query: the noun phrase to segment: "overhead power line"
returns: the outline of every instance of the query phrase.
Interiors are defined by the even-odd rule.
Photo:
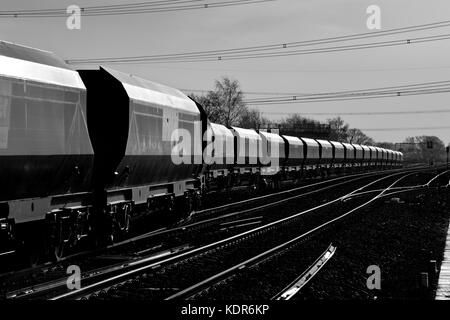
[[[348,35],[311,40],[298,41],[263,45],[250,46],[237,48],[227,49],[185,52],[164,54],[121,57],[88,58],[80,59],[70,59],[66,61],[71,64],[89,64],[112,63],[160,63],[169,62],[173,63],[186,62],[201,62],[259,58],[286,56],[334,52],[384,47],[394,46],[445,40],[450,39],[450,34],[441,34],[421,37],[396,39],[388,41],[384,41],[354,44],[339,46],[332,46],[299,50],[290,50],[294,48],[306,47],[374,38],[427,30],[446,27],[450,27],[450,20],[444,21],[412,26],[385,30],[374,32]]]
[[[161,65],[153,65],[152,68],[157,68],[179,70],[184,70],[204,72],[209,72],[213,71],[222,72],[228,72],[232,71],[238,73],[356,73],[379,72],[415,71],[436,70],[444,71],[446,69],[450,69],[450,65],[432,65],[412,67],[405,66],[403,67],[385,67],[363,68],[330,68],[326,67],[320,68],[288,68],[290,69],[282,68],[268,68],[270,69],[262,68],[233,68],[229,67],[225,68],[210,67],[185,67]],[[184,89],[181,91],[189,91],[189,89]],[[206,90],[198,90],[199,92]],[[196,92],[195,90],[191,92]]]
[[[326,115],[330,116],[335,115],[346,115],[344,116],[353,115],[366,115],[370,116],[375,115],[392,115],[415,114],[431,114],[450,113],[450,109],[435,109],[433,110],[416,110],[396,111],[392,111],[370,112],[267,112],[265,111],[260,114],[267,115],[294,115],[294,114],[310,116],[313,115]]]
[[[273,97],[260,97],[244,99],[243,102],[248,105],[263,106],[277,104],[307,103],[314,102],[329,102],[353,100],[396,97],[404,96],[446,93],[450,92],[450,80],[444,80],[442,81],[427,82],[392,86],[350,90],[313,93],[283,92],[244,91],[243,95],[273,95]],[[206,93],[210,90],[188,89],[180,89],[187,93]],[[434,110],[434,113],[444,113],[447,111],[441,110]]]
[[[170,1],[151,1],[138,3],[96,6],[80,7],[82,16],[95,16],[118,15],[132,14],[153,13],[180,11],[224,7],[242,5],[259,3],[273,1],[277,0],[230,0],[226,1],[204,0],[174,0]],[[67,17],[66,8],[58,8],[54,9],[19,10],[6,10],[0,11],[0,18],[46,18]]]
[[[401,46],[447,40],[450,40],[450,34],[437,35],[404,39],[400,39],[388,41],[340,46],[327,47],[302,50],[293,50],[277,49],[270,52],[258,52],[262,50],[256,50],[252,53],[236,54],[237,53],[227,54],[196,55],[177,57],[143,57],[100,59],[71,59],[65,61],[69,64],[100,64],[104,63],[117,64],[130,64],[153,63],[178,63],[201,62],[229,61],[238,60],[245,60],[263,58],[283,57],[290,56],[306,55],[324,53],[340,52],[388,47]]]
[[[438,81],[426,83],[414,84],[399,86],[395,86],[347,91],[321,93],[307,94],[288,96],[281,96],[260,98],[248,99],[244,100],[245,104],[262,106],[276,104],[302,103],[340,101],[365,99],[380,98],[385,98],[403,96],[418,95],[442,93],[446,93],[450,92],[450,81]]]
[[[297,92],[277,92],[255,91],[243,91],[243,95],[263,95],[284,96],[288,98],[295,96],[317,96],[335,94],[347,94],[356,93],[377,91],[384,90],[402,90],[406,88],[420,88],[435,87],[450,86],[450,80],[442,80],[440,81],[426,82],[410,84],[380,87],[351,90],[338,91],[313,93]],[[205,93],[211,90],[193,89],[178,89],[187,93]],[[254,98],[252,99],[248,99],[245,101],[256,100],[260,98]],[[276,99],[277,97],[273,98]]]
[[[432,126],[430,127],[407,127],[387,128],[367,128],[359,129],[362,131],[400,131],[419,130],[441,130],[450,129],[450,126]]]
[[[356,100],[367,99],[386,98],[404,96],[423,95],[427,94],[450,93],[450,87],[447,88],[436,90],[423,90],[393,93],[387,94],[370,95],[353,97],[349,96],[345,97],[327,97],[305,98],[295,98],[275,100],[253,102],[243,101],[248,105],[253,105],[264,106],[276,104],[285,104],[300,103],[323,102],[332,102],[343,101]]]

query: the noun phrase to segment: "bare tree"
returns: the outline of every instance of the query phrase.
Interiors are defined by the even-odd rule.
[[[347,130],[347,142],[357,144],[370,145],[374,145],[374,140],[370,137],[363,133],[360,129],[352,128]]]
[[[408,161],[428,163],[433,162],[444,162],[446,158],[445,144],[438,137],[434,136],[418,136],[414,137],[410,137],[406,138],[403,145],[401,145],[401,150],[404,154],[405,160]]]
[[[375,145],[382,148],[388,149],[395,150],[395,144],[390,142],[378,142],[380,143],[376,143]]]
[[[211,91],[210,91],[205,95],[198,95],[191,94],[190,96],[201,105],[204,109],[206,113],[209,120],[215,123],[221,123],[221,111],[218,96],[215,92]]]
[[[327,123],[330,125],[331,129],[330,140],[341,141],[347,141],[348,135],[349,125],[345,123],[343,119],[339,117],[335,117],[337,118],[327,119]]]
[[[245,110],[241,116],[238,126],[243,128],[254,129],[258,129],[263,127],[267,127],[271,124],[270,120],[262,116],[260,112],[256,110],[252,109],[252,110]]]
[[[205,96],[198,96],[192,95],[193,98],[204,107],[210,121],[229,126],[237,125],[240,121],[241,118],[248,110],[243,101],[243,94],[240,88],[240,83],[236,80],[232,80],[227,77],[223,77],[220,81],[216,79],[214,90],[210,91]]]
[[[240,88],[240,83],[236,80],[232,80],[224,76],[220,82],[216,80],[215,85],[215,91],[218,96],[218,100],[221,107],[222,113],[222,123],[227,126],[236,125],[242,115],[247,109],[243,101],[243,94]]]

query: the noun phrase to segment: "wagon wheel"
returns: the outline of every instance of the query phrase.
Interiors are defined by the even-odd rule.
[[[62,236],[62,232],[63,232],[61,223],[58,223],[57,228],[56,236],[54,240],[53,247],[54,259],[55,257],[56,261],[60,261],[64,256],[64,252],[65,250],[66,244]]]
[[[39,265],[41,255],[39,251],[31,250],[28,255],[28,260],[29,264],[31,267],[35,267]]]
[[[200,210],[202,207],[202,194],[195,193],[195,205],[194,210]]]
[[[170,196],[167,202],[167,211],[170,215],[174,213],[175,211],[175,198],[172,196]]]
[[[195,194],[188,192],[187,196],[185,202],[186,200],[186,208],[184,214],[183,214],[185,218],[189,217],[189,216],[194,209],[195,205]]]
[[[55,261],[60,261],[64,256],[65,243],[63,242],[59,242],[59,243],[54,245],[54,258],[57,260]]]
[[[131,214],[132,208],[130,204],[125,204],[123,208],[123,221],[118,221],[118,223],[119,229],[122,234],[124,234],[128,233],[130,226]]]
[[[25,246],[26,260],[31,267],[35,267],[40,264],[39,263],[43,261],[42,259],[45,257],[45,252],[46,244],[44,240],[39,237],[37,237],[31,242],[25,242]]]

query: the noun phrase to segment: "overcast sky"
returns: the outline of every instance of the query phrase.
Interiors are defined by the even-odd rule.
[[[248,5],[174,12],[100,17],[82,17],[81,30],[67,30],[65,18],[0,18],[0,39],[52,51],[65,59],[146,55],[220,49],[299,41],[366,32],[367,6],[374,4],[380,6],[382,30],[446,20],[450,20],[450,0],[279,0],[272,2],[260,3]],[[407,46],[262,59],[169,64],[113,64],[113,68],[181,89],[207,90],[212,88],[214,80],[226,75],[239,80],[244,91],[271,92],[293,92],[304,93],[349,90],[445,80],[450,80],[450,40],[445,40]],[[321,103],[260,106],[259,111],[280,112],[350,112],[420,110],[449,108],[449,93],[431,95]],[[342,118],[352,126],[363,129],[450,126],[450,113],[441,114],[365,115],[347,115]],[[124,0],[96,1],[78,0],[1,0],[0,10],[56,8],[64,8],[72,4],[84,6],[143,2]],[[379,141],[401,142],[406,136],[421,135],[435,135],[441,138],[446,144],[450,142],[450,129],[430,130],[415,129],[402,131],[365,131],[368,135]],[[450,27],[410,34],[415,36],[444,34],[450,34]],[[322,121],[333,116],[308,116]],[[390,38],[406,38],[402,35]],[[281,116],[270,116],[275,119]]]

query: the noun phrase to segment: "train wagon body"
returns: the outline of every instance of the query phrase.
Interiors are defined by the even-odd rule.
[[[375,147],[371,146],[369,146],[371,156],[370,161],[370,166],[374,166],[376,165],[377,157],[377,149]]]
[[[87,220],[89,196],[94,158],[86,121],[86,89],[78,73],[67,66],[64,61],[52,53],[5,42],[0,42],[0,225],[0,247],[6,247],[15,240],[37,248],[50,229],[50,222],[55,228],[61,219],[73,215],[80,220]]]
[[[258,131],[261,138],[261,147],[259,150],[259,163],[262,165],[261,172],[262,175],[272,175],[280,173],[285,162],[285,142],[281,136],[275,133],[271,133],[263,131]]]
[[[361,145],[361,146],[363,149],[363,165],[365,166],[369,166],[371,161],[371,155],[372,157],[371,151],[369,147],[365,145]]]
[[[393,158],[392,155],[392,151],[388,149],[386,149],[386,164],[387,166],[391,166]]]
[[[342,166],[345,164],[346,154],[346,150],[342,143],[334,141],[330,141],[333,147],[333,155],[334,165],[338,167]]]
[[[395,155],[393,150],[389,150],[389,165],[392,166],[394,165],[395,159]]]
[[[326,167],[330,167],[333,163],[333,146],[329,141],[325,140],[316,139],[316,140],[319,144],[320,148],[320,166]]]
[[[342,143],[345,149],[345,165],[346,167],[351,166],[355,163],[356,159],[355,158],[355,150],[354,146],[348,143]]]
[[[383,148],[380,148],[382,153],[382,165],[384,168],[387,164],[387,150]]]
[[[392,151],[388,149],[385,149],[386,153],[386,164],[387,166],[391,166],[392,160]]]
[[[383,165],[383,152],[382,148],[378,147],[375,147],[375,148],[377,151],[377,158],[376,165],[380,167]]]
[[[86,89],[77,72],[70,69],[64,62],[52,53],[0,41],[0,181],[0,219],[7,219],[14,224],[43,220],[51,211],[70,206],[84,197],[80,194],[89,191],[93,164],[93,151],[88,133],[86,121]]]
[[[165,206],[172,211],[177,202],[191,203],[199,183],[195,177],[202,169],[202,122],[200,111],[194,102],[178,90],[108,68],[101,67],[97,70],[83,70],[79,72],[88,90],[87,101],[88,106],[87,113],[89,131],[95,154],[94,169],[94,192],[96,200],[99,194],[104,193],[108,213],[112,216],[114,221],[121,221],[118,227],[122,230],[128,228],[131,212],[136,213],[135,206],[145,207],[150,211]]]
[[[255,130],[249,129],[245,129],[237,127],[231,127],[231,130],[234,136],[235,171],[238,173],[252,173],[259,172],[259,165],[258,156],[262,138]]]
[[[352,144],[352,145],[355,149],[355,163],[357,166],[361,166],[363,164],[364,160],[364,151],[361,145],[357,144]]]
[[[395,166],[399,166],[400,162],[400,155],[398,151],[394,151],[395,155],[395,159],[394,164]]]
[[[305,169],[308,170],[315,168],[319,165],[320,159],[320,146],[318,142],[316,140],[308,138],[300,138],[303,142],[305,146],[306,152],[305,160],[304,165],[305,165]]]
[[[209,175],[215,178],[219,176],[227,176],[229,172],[233,170],[234,162],[234,136],[231,130],[223,125],[209,122],[206,137],[207,144],[204,153],[204,161],[209,173]]]
[[[296,137],[283,135],[282,137],[285,141],[285,150],[286,158],[285,165],[288,171],[300,171],[304,161],[305,154],[304,149],[304,142],[300,138]]]

